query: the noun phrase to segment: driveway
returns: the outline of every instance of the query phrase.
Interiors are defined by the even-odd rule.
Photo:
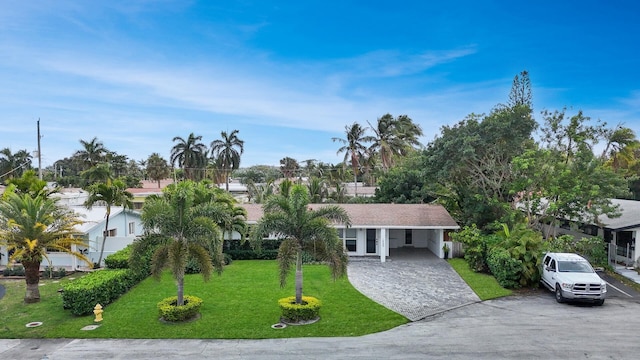
[[[464,305],[480,301],[478,297],[445,260],[438,258],[432,253],[425,249],[414,249],[410,252],[404,251],[395,252],[385,263],[381,263],[379,258],[351,258],[348,267],[348,277],[353,286],[366,296],[388,308],[403,315],[413,322],[437,313]]]

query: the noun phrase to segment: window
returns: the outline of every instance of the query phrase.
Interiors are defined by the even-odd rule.
[[[103,231],[103,236],[106,235],[108,237],[115,237],[117,233],[117,229],[111,229],[107,231]]]
[[[356,252],[357,250],[357,230],[355,229],[338,229],[338,236],[345,241],[345,246],[348,252]]]
[[[128,234],[135,234],[135,222],[129,222],[128,225]]]
[[[412,245],[412,230],[410,229],[406,229],[405,232],[405,245]]]

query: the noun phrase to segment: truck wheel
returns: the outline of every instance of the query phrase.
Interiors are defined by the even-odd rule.
[[[565,300],[562,294],[562,291],[559,285],[557,284],[556,283],[555,292],[555,297],[557,302],[560,303],[564,303],[565,301]]]
[[[603,305],[605,300],[603,299],[599,299],[601,300],[597,300],[594,304],[597,306],[601,306]]]

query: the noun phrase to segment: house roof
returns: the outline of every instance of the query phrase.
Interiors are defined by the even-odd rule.
[[[106,207],[102,206],[95,206],[90,210],[83,206],[69,206],[79,217],[84,222],[74,228],[84,234],[88,233],[94,228],[104,222],[106,218]],[[124,207],[112,206],[111,211],[110,219],[116,216],[124,211]],[[127,209],[127,214],[134,214],[139,216],[139,213]]]
[[[608,216],[604,215],[599,218],[600,222],[607,228],[614,230],[621,230],[640,227],[640,201],[633,200],[611,199],[612,204],[621,206],[620,207],[621,216],[617,218],[609,218]]]
[[[442,205],[422,204],[334,204],[343,208],[348,213],[352,223],[352,227],[368,227],[377,228],[381,227],[396,228],[444,228],[455,229],[460,228]],[[262,204],[241,204],[247,211],[247,223],[256,223],[263,215]],[[309,207],[315,209],[328,205],[326,204],[310,204]]]

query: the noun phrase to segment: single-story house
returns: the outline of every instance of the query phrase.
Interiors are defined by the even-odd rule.
[[[557,234],[567,234],[572,235],[577,238],[583,237],[600,236],[609,244],[609,261],[632,266],[640,263],[640,253],[636,251],[636,240],[640,234],[640,201],[635,200],[611,199],[612,204],[618,206],[621,216],[616,218],[610,218],[604,215],[599,218],[597,223],[592,221],[586,222],[579,222],[560,219],[560,225],[555,229]]]
[[[444,207],[439,205],[423,204],[335,204],[346,210],[350,217],[352,224],[347,228],[341,224],[335,225],[349,256],[374,256],[379,257],[381,262],[385,262],[387,258],[393,258],[395,249],[428,249],[438,257],[443,258],[444,254],[442,249],[445,243],[452,249],[453,247],[448,234],[460,228]],[[247,224],[255,224],[263,215],[262,204],[241,204],[247,211]],[[317,209],[327,204],[311,204],[310,208]]]

